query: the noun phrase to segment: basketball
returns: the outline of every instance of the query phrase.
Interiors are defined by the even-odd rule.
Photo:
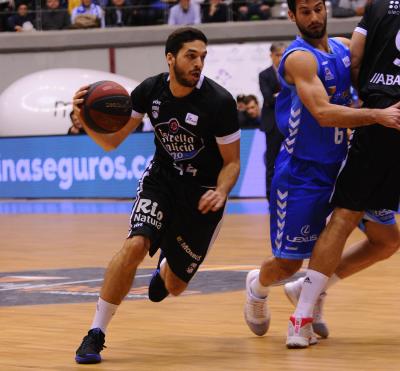
[[[89,128],[99,133],[112,133],[117,131],[126,125],[130,118],[132,110],[130,96],[126,89],[117,83],[112,81],[100,81],[91,85],[86,96],[83,105],[83,116]]]

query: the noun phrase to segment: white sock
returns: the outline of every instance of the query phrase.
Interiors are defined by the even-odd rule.
[[[267,286],[263,286],[260,281],[259,278],[259,274],[251,283],[250,285],[251,291],[257,298],[263,299],[267,297],[269,293],[269,287]]]
[[[300,296],[294,315],[294,317],[299,318],[312,318],[313,310],[315,304],[320,294],[324,289],[328,281],[328,277],[321,273],[313,270],[308,269],[306,276],[304,279]]]
[[[115,305],[104,301],[100,296],[97,303],[95,315],[91,326],[91,329],[96,328],[100,328],[104,334],[106,333],[106,329],[116,311],[119,305]]]
[[[325,290],[325,291],[329,289],[330,287],[334,285],[339,281],[342,279],[334,273],[329,279],[326,285]]]

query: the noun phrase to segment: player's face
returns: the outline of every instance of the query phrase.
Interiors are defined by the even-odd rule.
[[[179,84],[186,87],[195,87],[200,78],[201,73],[204,66],[204,63],[207,52],[206,45],[203,41],[197,40],[190,42],[184,43],[182,47],[177,54],[176,57],[172,56],[171,61],[171,65],[176,79]]]
[[[326,35],[327,19],[327,13],[326,8],[322,0],[298,0],[296,3],[296,13],[289,11],[289,16],[291,20],[295,22],[302,35],[308,38],[313,39],[320,39]]]

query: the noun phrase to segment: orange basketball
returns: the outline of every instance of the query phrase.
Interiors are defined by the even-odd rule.
[[[132,109],[130,96],[126,89],[117,83],[112,81],[100,81],[91,85],[85,98],[83,106],[83,116],[87,125],[93,130],[100,133],[112,133],[117,131],[126,125],[130,118]]]

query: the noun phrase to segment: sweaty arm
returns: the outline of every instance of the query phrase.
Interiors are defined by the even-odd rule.
[[[132,117],[126,125],[118,131],[114,133],[106,134],[98,133],[89,128],[84,118],[83,112],[81,108],[84,100],[84,97],[87,93],[89,86],[84,86],[78,90],[75,94],[73,98],[73,108],[75,113],[79,119],[83,126],[86,132],[97,144],[107,151],[117,148],[122,141],[140,125],[142,119],[138,117]]]
[[[285,78],[288,83],[296,86],[297,93],[302,102],[322,127],[332,127],[351,128],[379,123],[386,126],[395,127],[400,127],[400,111],[396,105],[385,109],[357,109],[330,103],[328,95],[322,82],[318,76],[317,62],[311,53],[298,50],[289,55],[285,62]]]
[[[219,150],[223,159],[223,166],[219,173],[217,181],[217,185],[216,189],[207,191],[201,198],[199,202],[199,209],[203,214],[209,211],[217,211],[224,205],[229,193],[235,184],[238,178],[240,170],[240,140],[237,140],[228,144],[218,144]]]

